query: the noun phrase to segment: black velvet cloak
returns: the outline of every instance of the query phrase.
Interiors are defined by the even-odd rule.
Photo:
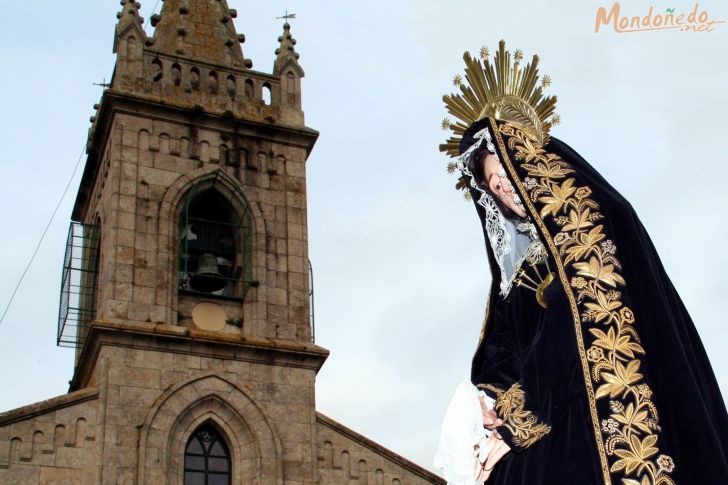
[[[486,118],[468,128],[460,148],[468,148],[474,133],[487,126],[497,153],[515,190],[519,195],[548,252],[548,265],[556,277],[546,290],[547,309],[537,304],[533,290],[514,286],[505,299],[499,294],[500,274],[486,234],[486,246],[493,278],[483,333],[472,363],[472,382],[496,400],[495,409],[505,423],[497,429],[512,449],[496,466],[487,484],[660,485],[728,485],[728,416],[715,376],[692,320],[665,271],[650,238],[630,204],[598,172],[565,143],[553,137],[542,148],[521,124]],[[481,222],[485,221],[484,208],[476,203]],[[544,275],[548,268],[543,261],[537,268]]]

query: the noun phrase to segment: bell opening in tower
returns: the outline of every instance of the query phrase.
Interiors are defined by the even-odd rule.
[[[249,282],[244,276],[249,268],[250,222],[246,214],[241,218],[226,197],[212,187],[200,189],[193,188],[185,199],[180,217],[179,234],[179,290],[186,293],[210,295],[238,299],[243,299]]]

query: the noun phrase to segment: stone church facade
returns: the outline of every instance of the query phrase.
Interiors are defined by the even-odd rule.
[[[272,74],[255,71],[241,49],[244,36],[237,34],[232,21],[236,16],[224,0],[165,0],[161,13],[150,19],[156,28],[153,38],[145,33],[137,2],[123,0],[113,43],[117,61],[112,81],[98,106],[89,135],[88,158],[73,213],[63,281],[58,340],[78,350],[69,394],[0,414],[0,484],[212,484],[343,484],[406,485],[444,483],[440,478],[316,411],[315,377],[329,354],[312,340],[307,234],[306,160],[319,134],[305,125],[301,102],[301,69],[288,23],[283,28]]]

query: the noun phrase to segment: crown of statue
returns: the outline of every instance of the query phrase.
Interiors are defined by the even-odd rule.
[[[549,75],[539,76],[538,71],[539,58],[536,54],[525,68],[521,68],[522,50],[516,50],[513,55],[514,63],[511,62],[511,52],[505,50],[505,41],[501,40],[492,64],[489,59],[490,55],[487,47],[480,48],[479,58],[475,58],[468,52],[464,52],[465,70],[465,80],[459,73],[453,78],[453,85],[460,89],[461,94],[451,94],[442,96],[448,112],[458,120],[453,122],[447,117],[442,120],[442,130],[451,130],[451,136],[438,148],[453,158],[459,157],[461,153],[461,143],[468,128],[476,122],[487,117],[520,123],[540,145],[548,144],[550,128],[560,122],[559,115],[555,113],[556,96],[544,96],[543,92],[551,84]],[[462,176],[455,187],[464,190],[468,196],[468,185]],[[447,167],[448,173],[454,173],[458,167],[457,163],[450,161]]]

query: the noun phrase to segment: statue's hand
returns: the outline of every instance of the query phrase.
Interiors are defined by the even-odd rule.
[[[483,423],[484,427],[492,430],[496,427],[502,425],[503,421],[497,417],[497,415],[493,409],[488,408],[482,396],[479,399],[483,413]]]
[[[496,463],[506,454],[511,450],[510,448],[498,433],[497,431],[494,431],[489,438],[483,448],[478,450],[478,454],[487,457],[482,463],[480,457],[476,460],[475,477],[477,481],[484,481],[488,479]]]

